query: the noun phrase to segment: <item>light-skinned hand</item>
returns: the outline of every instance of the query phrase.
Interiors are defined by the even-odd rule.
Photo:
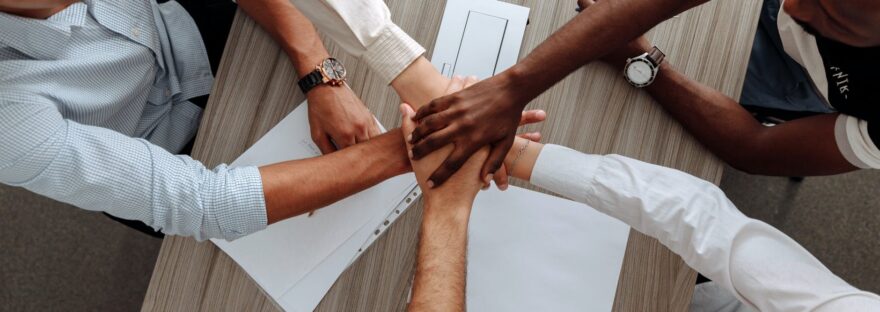
[[[308,112],[312,139],[324,155],[368,140],[380,134],[380,130],[372,114],[362,102],[347,85],[338,86],[320,85],[307,92],[308,105]]]

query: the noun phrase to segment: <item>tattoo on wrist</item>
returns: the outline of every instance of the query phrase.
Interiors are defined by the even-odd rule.
[[[515,157],[511,163],[508,173],[513,174],[516,165],[523,155],[528,146],[531,142],[530,140],[526,140],[526,142],[518,151]]]

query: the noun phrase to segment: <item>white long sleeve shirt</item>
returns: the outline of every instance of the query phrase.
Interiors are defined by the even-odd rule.
[[[654,237],[684,259],[687,264],[733,293],[745,304],[761,311],[880,311],[880,298],[875,294],[859,290],[839,278],[793,239],[764,222],[749,218],[741,213],[719,188],[712,184],[682,172],[615,155],[606,156],[588,155],[557,145],[545,145],[532,172],[532,183],[588,205],[631,226],[642,233]]]
[[[328,36],[349,53],[360,58],[388,84],[419,57],[425,53],[425,49],[401,29],[391,20],[390,11],[383,1],[376,0],[362,1],[338,0],[292,0],[297,9],[307,16],[320,32]]]

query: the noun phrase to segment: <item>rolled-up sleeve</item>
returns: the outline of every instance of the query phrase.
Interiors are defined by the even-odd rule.
[[[0,183],[22,187],[39,194],[86,210],[103,211],[121,218],[142,221],[165,234],[191,236],[199,240],[218,238],[231,240],[265,228],[267,221],[261,178],[257,167],[246,167],[232,169],[222,165],[210,170],[189,157],[174,155],[144,140],[131,138],[111,130],[77,123],[63,118],[53,103],[38,95],[13,91],[3,91],[0,103]]]
[[[876,122],[870,122],[840,113],[836,121],[835,128],[835,136],[836,142],[841,153],[851,164],[859,168],[866,169],[880,169],[880,151],[877,142],[880,142],[880,123]]]
[[[856,289],[835,275],[798,243],[769,224],[744,216],[717,186],[682,172],[615,155],[604,156],[588,155],[560,146],[548,145],[541,151],[531,176],[532,183],[584,203],[631,226],[635,229],[657,239],[671,250],[682,257],[686,263],[734,294],[745,303],[762,311],[877,311],[880,306],[880,296]]]
[[[395,24],[391,19],[390,11],[383,1],[377,0],[354,1],[346,0],[293,0],[294,5],[310,19],[317,29],[331,38],[349,53],[359,57],[387,83],[389,84],[405,69],[424,53],[425,49]]]

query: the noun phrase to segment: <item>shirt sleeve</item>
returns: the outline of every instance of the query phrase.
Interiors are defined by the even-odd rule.
[[[880,125],[876,122],[870,123],[852,116],[840,114],[837,119],[835,125],[835,136],[836,142],[841,153],[850,163],[859,168],[866,169],[880,169],[880,150],[877,143],[880,142]]]
[[[121,218],[142,221],[165,234],[192,236],[199,240],[213,238],[234,239],[265,228],[267,221],[261,178],[256,167],[247,167],[232,169],[222,165],[210,171],[200,163],[186,156],[176,156],[144,140],[131,138],[111,130],[81,124],[64,119],[53,104],[40,96],[12,91],[3,91],[0,102],[0,183],[22,187],[39,194],[88,210],[103,211]]]
[[[395,24],[391,19],[390,11],[383,1],[379,0],[354,1],[348,0],[293,0],[294,5],[324,34],[330,37],[349,53],[360,58],[385,81],[389,84],[405,69],[424,53],[425,49]]]
[[[687,264],[732,292],[745,303],[762,311],[855,311],[880,309],[880,296],[854,288],[835,275],[799,244],[768,224],[746,217],[729,201],[721,190],[712,184],[682,172],[645,163],[617,155],[604,156],[588,155],[559,146],[547,145],[541,152],[532,173],[532,183],[589,205],[602,212],[626,223],[639,231],[655,238],[683,258]]]

